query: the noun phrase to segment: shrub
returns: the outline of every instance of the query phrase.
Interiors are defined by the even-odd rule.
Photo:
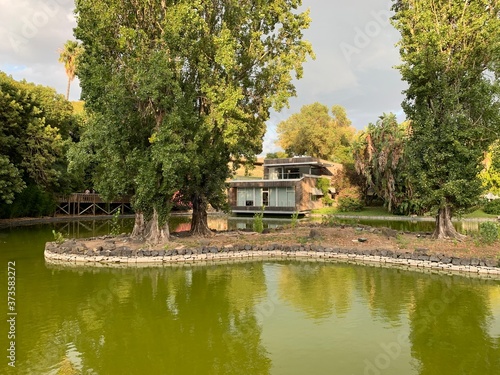
[[[56,207],[56,202],[51,194],[42,190],[38,186],[30,185],[20,193],[16,195],[14,202],[11,204],[4,204],[0,205],[0,218],[34,217],[48,216],[54,214]]]
[[[345,196],[347,197],[339,197],[337,207],[339,211],[343,212],[360,211],[363,209],[364,205],[362,201],[358,199],[351,197]]]
[[[291,219],[291,227],[294,228],[297,226],[298,222],[298,218],[299,214],[298,211],[296,211],[292,214]]]
[[[54,241],[58,244],[62,244],[64,241],[65,240],[63,234],[61,232],[57,232],[54,230],[52,230],[53,238],[54,236]]]
[[[485,243],[486,244],[491,244],[498,240],[499,236],[500,229],[498,225],[496,223],[490,222],[484,222],[479,224],[479,234],[481,242]]]
[[[254,231],[258,233],[262,233],[264,229],[263,218],[264,210],[264,206],[261,212],[259,212],[255,213],[253,219],[253,224],[252,226]]]
[[[327,206],[331,206],[333,202],[333,200],[330,196],[329,189],[331,185],[331,183],[330,179],[325,177],[320,177],[316,182],[316,187],[320,190],[321,190],[323,194],[323,199],[322,197],[323,204]]]
[[[121,211],[119,207],[113,215],[113,217],[111,221],[111,235],[112,235],[116,236],[120,234],[120,229],[121,229],[120,225],[119,218]]]
[[[499,215],[500,215],[500,199],[495,199],[485,204],[483,211],[488,214]]]

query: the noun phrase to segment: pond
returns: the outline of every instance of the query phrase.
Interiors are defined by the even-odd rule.
[[[43,257],[44,242],[52,240],[52,224],[0,230],[0,259],[5,272],[9,261],[15,262],[16,277],[15,370],[10,369],[5,354],[0,365],[0,373],[25,374],[361,374],[450,374],[500,374],[500,282],[456,276],[431,275],[393,269],[331,262],[263,261],[229,264],[225,263],[178,267],[109,268],[67,267],[46,264]],[[5,314],[1,324],[2,350],[9,352],[8,323]],[[78,226],[80,238],[90,234],[95,229]],[[0,301],[6,315],[7,305],[6,285]]]
[[[334,220],[339,223],[354,225],[358,224],[362,225],[366,225],[374,227],[384,227],[394,229],[398,231],[409,232],[433,232],[435,228],[435,220],[407,220],[407,217],[404,217],[399,220],[386,220],[372,219],[361,217],[357,218],[335,218]],[[479,232],[479,224],[482,222],[478,220],[464,220],[453,222],[455,229],[459,232],[465,234],[473,234]]]

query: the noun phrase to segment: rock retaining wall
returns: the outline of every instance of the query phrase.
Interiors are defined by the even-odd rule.
[[[144,249],[134,250],[130,247],[125,245],[116,245],[114,240],[110,237],[104,236],[97,239],[104,241],[104,245],[90,250],[83,241],[67,240],[60,244],[53,242],[46,243],[44,255],[46,260],[60,263],[89,264],[121,264],[125,265],[152,264],[169,264],[190,263],[202,261],[208,261],[273,258],[278,259],[288,259],[295,258],[300,259],[311,258],[376,263],[413,268],[425,268],[440,271],[465,273],[500,277],[499,261],[493,259],[459,258],[428,254],[428,249],[417,249],[412,252],[395,251],[383,249],[365,250],[351,249],[304,244],[288,245],[279,244],[263,245],[228,245],[220,247],[210,246],[203,246],[192,248],[179,248],[168,250],[148,250]]]

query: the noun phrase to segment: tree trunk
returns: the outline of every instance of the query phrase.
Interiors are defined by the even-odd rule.
[[[457,232],[453,225],[451,221],[451,208],[448,206],[444,206],[446,207],[439,208],[438,213],[436,217],[436,227],[432,237],[436,239],[452,239],[463,240],[466,236],[461,234]]]
[[[196,235],[204,236],[208,236],[212,235],[212,231],[209,229],[208,224],[207,211],[208,203],[206,197],[202,195],[194,195],[192,200],[193,210],[191,224],[191,234]]]
[[[66,100],[69,100],[70,87],[71,83],[71,79],[68,77],[67,89],[66,94]]]
[[[139,211],[135,213],[135,218],[133,230],[131,236],[131,237],[136,238],[143,238],[145,233],[145,229],[144,217],[143,212]]]
[[[168,221],[164,226],[160,228],[158,214],[156,210],[157,209],[153,209],[153,215],[148,225],[146,237],[147,241],[154,244],[158,244],[169,240],[169,236]]]

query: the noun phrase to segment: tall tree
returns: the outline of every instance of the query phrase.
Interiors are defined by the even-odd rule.
[[[0,71],[0,158],[2,165],[2,171],[0,175],[0,184],[4,190],[0,192],[4,202],[11,203],[15,193],[21,192],[27,184],[32,183],[49,190],[53,190],[58,184],[58,179],[62,173],[54,166],[63,157],[63,139],[57,126],[67,114],[63,110],[59,111],[56,107],[60,99],[53,89],[33,85],[24,81],[18,82]],[[71,115],[71,108],[67,111]]]
[[[383,200],[388,212],[408,213],[411,189],[409,184],[406,166],[405,148],[407,147],[408,131],[408,121],[398,125],[396,116],[392,113],[381,115],[376,124],[369,124],[367,128],[359,134],[353,145],[354,162],[357,173],[363,177],[365,194],[370,189]]]
[[[500,69],[499,58],[500,28],[500,2],[493,0],[466,1],[460,0],[398,0],[394,6],[393,24],[401,32],[400,51],[402,64],[398,67],[404,80],[408,83],[403,107],[411,123],[411,139],[408,147],[411,174],[416,195],[425,207],[437,209],[435,238],[461,238],[451,223],[452,214],[458,209],[468,207],[474,204],[481,192],[481,184],[477,176],[480,170],[484,152],[493,139],[498,138],[500,123],[498,74]]]
[[[77,60],[82,51],[81,45],[77,41],[69,40],[64,44],[63,48],[59,50],[60,54],[59,58],[59,62],[64,64],[65,71],[68,78],[67,88],[66,95],[66,100],[69,100],[70,87],[71,83],[74,79],[76,74]]]
[[[302,107],[299,113],[294,114],[286,120],[279,123],[277,129],[279,138],[278,143],[288,154],[295,155],[307,155],[337,162],[351,162],[350,145],[354,135],[354,129],[351,125],[351,121],[348,119],[344,108],[338,105],[334,105],[331,110],[331,116],[328,107],[319,103],[314,103]]]
[[[104,130],[101,146],[93,149],[105,155],[105,142],[117,132],[121,133],[120,153],[115,158],[121,162],[110,166],[110,158],[93,158],[106,170],[117,168],[116,173],[121,176],[123,169],[128,170],[131,183],[118,178],[113,193],[132,189],[137,204],[154,213],[156,203],[161,201],[165,209],[166,192],[181,190],[184,197],[189,197],[193,204],[192,232],[200,234],[209,234],[206,212],[209,203],[216,208],[224,207],[225,198],[225,182],[232,172],[228,165],[230,160],[250,160],[260,151],[270,108],[281,109],[295,92],[291,72],[295,71],[297,79],[302,75],[302,63],[312,51],[310,45],[302,39],[302,30],[309,25],[308,13],[297,13],[300,0],[282,0],[262,3],[254,0],[242,3],[233,0],[161,1],[148,2],[108,0],[104,1],[77,0],[78,25],[75,33],[84,46],[79,73],[83,97],[89,110],[97,114],[100,120],[93,128],[96,134]],[[110,125],[101,126],[104,121]]]

